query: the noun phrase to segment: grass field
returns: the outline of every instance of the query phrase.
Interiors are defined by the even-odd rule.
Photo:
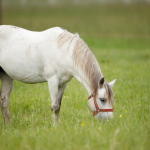
[[[94,150],[102,149],[119,150],[146,150],[150,149],[150,17],[150,6],[143,5],[119,6],[102,6],[70,7],[42,8],[32,8],[24,9],[20,8],[12,9],[3,9],[3,24],[9,24],[19,26],[31,30],[41,31],[54,26],[60,26],[72,32],[78,32],[93,52],[99,63],[102,71],[107,80],[110,81],[116,78],[117,80],[113,89],[114,93],[114,120],[101,123],[94,119],[87,107],[87,93],[80,83],[74,79],[69,83],[64,95],[58,122],[56,127],[52,127],[52,122],[50,106],[50,100],[47,83],[31,85],[27,84],[23,84],[15,81],[13,90],[11,94],[9,106],[13,127],[3,125],[3,119],[0,111],[0,150],[44,150],[48,149],[55,150],[75,150],[79,149]]]

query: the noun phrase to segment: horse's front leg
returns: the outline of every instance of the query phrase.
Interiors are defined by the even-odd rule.
[[[59,86],[59,81],[57,77],[55,76],[51,78],[48,80],[48,83],[49,89],[51,100],[51,110],[54,111],[53,117],[54,119],[54,126],[55,124],[59,114],[60,108],[62,97],[62,96],[67,85],[67,84],[62,85],[64,86]]]
[[[62,98],[64,92],[67,85],[67,83],[65,84],[61,86],[59,86],[58,91],[58,95],[57,99],[58,103],[58,107],[57,112],[56,110],[54,115],[53,113],[54,117],[54,121],[55,119],[54,125],[58,117],[60,109]]]

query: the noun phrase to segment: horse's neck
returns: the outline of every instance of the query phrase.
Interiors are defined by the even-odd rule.
[[[82,73],[78,72],[77,71],[74,75],[74,76],[85,88],[88,93],[88,95],[91,95],[92,94],[92,90],[87,79],[86,79]]]
[[[73,76],[84,86],[88,93],[90,95],[97,91],[98,89],[98,84],[100,80],[103,76],[102,72],[101,72],[100,68],[98,68],[99,66],[97,67],[99,70],[95,71],[95,73],[91,75],[89,81],[82,71],[78,71],[80,70],[76,68]],[[91,68],[90,69],[91,71]]]
[[[88,95],[91,95],[92,94],[92,90],[91,90],[89,85],[87,81],[81,76],[78,74],[77,73],[74,77],[84,86],[88,93]]]

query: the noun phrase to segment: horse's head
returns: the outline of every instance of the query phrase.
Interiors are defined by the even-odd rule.
[[[104,79],[105,78],[102,78],[99,83],[99,87],[98,92],[96,95],[95,93],[90,96],[89,95],[88,101],[88,105],[89,109],[93,112],[93,116],[97,119],[101,120],[105,120],[112,119],[113,117],[113,110],[112,106],[113,102],[113,93],[112,88],[116,80],[116,79],[112,81],[109,83],[105,82]]]

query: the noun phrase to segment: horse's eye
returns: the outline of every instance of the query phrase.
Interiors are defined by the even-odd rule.
[[[104,102],[105,102],[105,99],[104,98],[100,98],[101,101]]]

